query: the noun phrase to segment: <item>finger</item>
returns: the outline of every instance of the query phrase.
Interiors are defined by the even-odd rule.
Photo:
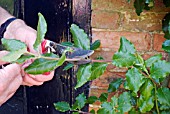
[[[27,83],[23,81],[22,84],[24,86],[29,86],[30,87],[34,85]]]
[[[16,77],[17,76],[21,74],[21,67],[17,64],[11,64],[9,65],[8,65],[2,69],[0,69],[0,77],[1,81],[5,84],[10,84]]]
[[[23,81],[28,84],[33,85],[38,85],[36,86],[41,85],[43,84],[43,82],[37,81],[35,80],[27,74],[24,76],[23,77]]]
[[[22,78],[21,75],[18,75],[18,77],[17,75],[11,83],[8,83],[7,88],[6,86],[6,90],[5,88],[4,90],[0,96],[0,100],[1,98],[0,102],[3,103],[7,101],[8,99],[12,97],[12,96],[20,86],[22,82]]]
[[[37,54],[37,52],[34,48],[33,46],[36,40],[37,35],[37,31],[28,26],[27,26],[26,30],[30,32],[26,32],[30,34],[26,34],[28,35],[24,38],[26,38],[25,42],[27,45],[30,51],[31,52],[35,54]],[[38,49],[41,54],[41,47],[38,48],[40,49]]]
[[[6,64],[7,62],[2,61],[1,58],[9,53],[10,52],[4,51],[0,51],[0,65]]]
[[[22,77],[23,76],[19,75],[15,77],[13,81],[9,84],[8,83],[8,87],[7,87],[5,92],[3,93],[7,95],[17,92],[16,91],[20,86],[21,85],[23,80],[22,81]]]
[[[9,95],[8,96],[4,101],[5,102],[11,98],[15,93],[16,92],[13,93]]]
[[[31,77],[36,81],[43,82],[51,80],[54,76],[54,71],[52,71],[52,73],[51,71],[49,75],[30,75],[30,77]]]

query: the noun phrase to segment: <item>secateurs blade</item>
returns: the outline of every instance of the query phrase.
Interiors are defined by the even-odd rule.
[[[95,52],[92,50],[84,50],[80,48],[65,46],[58,43],[56,43],[52,41],[48,40],[44,40],[42,44],[42,47],[43,51],[46,50],[51,50],[49,51],[54,53],[61,54],[67,49],[70,48],[72,51],[68,53],[66,53],[66,57],[69,59],[71,59],[78,64],[85,64],[90,62],[92,61],[85,59],[87,58],[93,54]]]

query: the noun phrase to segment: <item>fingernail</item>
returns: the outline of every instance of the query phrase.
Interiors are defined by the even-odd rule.
[[[48,75],[52,72],[46,72],[44,73],[42,74],[44,75]]]

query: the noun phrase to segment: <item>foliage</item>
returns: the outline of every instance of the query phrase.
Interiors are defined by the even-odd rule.
[[[160,59],[163,57],[159,54],[152,57],[146,60],[145,60],[137,53],[135,48],[133,44],[129,41],[123,37],[122,36],[121,40],[121,44],[118,52],[113,55],[113,60],[112,64],[119,67],[126,67],[128,68],[125,79],[120,78],[110,83],[107,93],[103,93],[100,97],[92,96],[88,98],[82,97],[78,97],[80,102],[84,104],[80,106],[82,106],[86,104],[92,104],[96,102],[97,101],[101,103],[101,108],[96,112],[92,111],[93,113],[102,114],[113,114],[129,112],[141,113],[154,112],[160,113],[164,111],[169,111],[170,109],[170,95],[169,97],[170,92],[169,88],[163,87],[161,85],[163,79],[170,74],[170,63]],[[110,102],[109,100],[108,102],[108,93],[114,92],[118,90],[119,89],[121,84],[123,84],[125,89],[123,93],[117,96],[117,95],[112,97]],[[77,99],[75,103],[70,110],[71,111],[75,112],[76,111],[80,113],[84,113],[78,108],[78,101]],[[128,60],[124,61],[124,59],[123,54],[130,55]],[[122,56],[119,57],[120,60],[114,59],[116,58],[118,53],[122,53]],[[91,71],[87,72],[87,71],[80,75],[84,75],[86,74],[90,75]],[[89,67],[89,63],[88,65],[84,65],[84,67],[82,68]],[[133,58],[133,63],[132,65],[131,58]],[[80,96],[84,96],[83,92]],[[56,107],[57,109],[60,107]]]
[[[168,13],[168,15],[167,13],[162,21],[162,29],[165,35],[164,34],[164,38],[166,38],[166,39],[162,45],[162,49],[169,53],[170,51],[170,13]],[[150,10],[154,7],[155,1],[156,0],[135,0],[134,3],[135,10],[137,15],[140,16],[143,11],[146,10]],[[170,0],[162,0],[164,4],[166,7],[170,7]],[[128,0],[126,1],[131,2],[131,0]]]
[[[75,89],[79,88],[87,82],[95,79],[100,77],[105,71],[108,65],[111,64],[117,67],[123,67],[127,68],[127,71],[125,79],[119,78],[111,82],[108,89],[108,92],[102,93],[99,97],[91,96],[87,99],[83,92],[77,96],[74,104],[71,105],[64,101],[60,102],[54,103],[56,109],[62,112],[70,111],[75,114],[82,113],[86,113],[80,110],[87,104],[92,104],[98,101],[101,105],[98,111],[91,110],[90,113],[95,114],[122,114],[127,112],[132,113],[155,113],[164,113],[170,111],[170,92],[169,88],[162,87],[161,83],[170,73],[170,63],[163,60],[161,55],[156,55],[146,60],[143,59],[141,55],[138,54],[133,44],[124,37],[121,37],[120,42],[120,47],[118,51],[113,56],[112,62],[108,62],[102,59],[91,60],[91,63],[80,65],[77,74],[77,84],[75,87]],[[11,53],[1,58],[1,60],[9,62],[16,62],[21,64],[29,59],[33,59],[34,61],[31,65],[24,69],[28,74],[40,74],[51,71],[60,66],[66,61],[71,60],[66,58],[66,53],[71,51],[68,47],[60,57],[52,53],[48,53],[42,55],[38,53],[38,55],[31,53],[26,50],[26,46],[23,42],[16,40],[12,40],[2,39],[2,43],[6,49]],[[70,43],[62,43],[65,45],[69,45],[78,47],[84,49],[96,49],[100,46],[100,42],[98,40],[91,45],[86,33],[76,25],[74,23],[71,27],[71,31],[73,35],[74,44]],[[40,13],[39,16],[39,23],[37,31],[37,39],[34,46],[37,52],[43,38],[42,36],[45,36],[46,28],[46,24],[44,19]],[[112,96],[110,101],[108,98],[110,92],[116,92],[120,87],[124,90],[118,95]],[[64,70],[68,70],[69,68],[73,67],[73,64],[69,64]]]

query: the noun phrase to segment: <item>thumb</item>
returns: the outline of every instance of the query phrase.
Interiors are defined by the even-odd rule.
[[[0,65],[6,64],[7,62],[2,61],[1,58],[9,53],[8,51],[0,51]]]

